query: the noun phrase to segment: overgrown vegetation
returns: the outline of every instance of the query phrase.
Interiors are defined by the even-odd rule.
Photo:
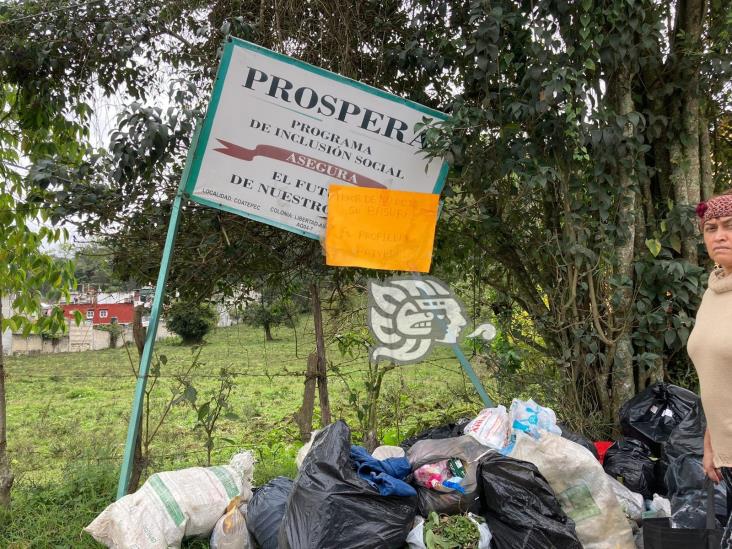
[[[109,346],[112,348],[116,348],[120,342],[120,338],[125,332],[125,328],[119,324],[115,322],[109,324],[101,325],[94,327],[94,329],[105,332],[109,333],[110,337],[110,341]]]
[[[455,515],[451,516],[443,515],[439,515],[435,512],[431,512],[424,524],[424,542],[427,549],[478,549],[479,533],[476,525],[466,515]]]
[[[0,539],[20,548],[30,546],[97,547],[80,530],[114,499],[136,378],[128,366],[127,348],[100,351],[9,358],[10,457],[17,475],[11,518],[0,522]],[[152,472],[207,464],[206,430],[194,429],[199,415],[182,401],[179,380],[185,378],[196,387],[198,408],[220,393],[220,369],[226,367],[233,380],[225,412],[220,414],[212,433],[211,464],[226,463],[240,447],[256,452],[255,480],[258,486],[277,475],[295,477],[295,455],[301,445],[300,432],[292,417],[302,399],[303,350],[296,352],[291,328],[274,328],[275,341],[266,344],[259,328],[238,325],[214,330],[200,350],[195,371],[188,371],[192,361],[191,350],[174,339],[157,344],[158,360],[154,363],[155,377],[149,383],[150,425],[142,429],[147,463],[142,482]],[[378,440],[393,444],[424,428],[474,414],[481,409],[480,401],[448,349],[438,349],[427,364],[399,367],[384,375],[381,397],[376,406]],[[333,419],[344,418],[352,428],[354,444],[366,438],[348,388],[335,376],[330,388]],[[366,359],[341,356],[335,340],[328,345],[328,358],[354,389],[369,378]],[[312,348],[313,321],[303,316],[297,324],[298,338]],[[488,389],[502,404],[510,403],[496,395],[492,381],[484,377]],[[534,392],[532,396],[543,401],[544,396]],[[84,480],[84,470],[89,469],[89,478]]]
[[[190,301],[179,301],[172,304],[165,312],[165,317],[168,328],[180,337],[183,343],[187,345],[201,344],[204,338],[216,324],[217,316],[216,310],[210,304]]]
[[[267,341],[273,341],[272,328],[281,324],[292,323],[294,303],[285,295],[280,295],[278,290],[264,287],[261,290],[258,297],[244,303],[238,315],[245,322],[250,325],[262,327]]]

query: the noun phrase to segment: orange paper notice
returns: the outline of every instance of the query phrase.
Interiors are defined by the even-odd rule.
[[[351,266],[390,270],[429,272],[431,261],[438,210],[439,195],[338,185],[329,185],[328,212],[325,237],[326,264],[333,266]]]

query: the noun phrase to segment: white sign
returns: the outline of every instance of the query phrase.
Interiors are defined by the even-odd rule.
[[[386,360],[401,364],[409,364],[424,360],[436,344],[455,345],[468,322],[465,307],[445,282],[430,276],[392,277],[382,281],[370,280],[368,286],[368,326],[377,343],[370,349],[370,359],[375,362]],[[482,337],[486,341],[492,340],[497,333],[492,324],[481,324],[468,338]]]
[[[447,115],[363,84],[232,37],[226,44],[213,95],[198,143],[185,189],[192,200],[289,230],[313,238],[324,235],[329,189],[330,183],[439,194],[447,174],[447,163],[438,159],[428,160],[421,150],[421,135],[415,133],[415,125],[425,119],[444,120]]]

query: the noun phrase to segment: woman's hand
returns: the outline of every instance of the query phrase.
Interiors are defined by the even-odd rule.
[[[714,466],[714,452],[712,448],[711,437],[708,427],[705,432],[704,441],[703,469],[706,476],[715,483],[719,483],[722,479],[721,471]]]
[[[713,461],[714,457],[713,451],[710,449],[705,449],[703,460],[703,468],[704,472],[709,479],[718,484],[722,479],[721,473],[720,469],[716,468]]]

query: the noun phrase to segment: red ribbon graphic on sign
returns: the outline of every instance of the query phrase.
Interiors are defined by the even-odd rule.
[[[248,149],[224,140],[218,139],[216,140],[224,146],[213,150],[246,161],[251,161],[257,156],[267,157],[313,171],[361,187],[386,189],[386,186],[374,180],[352,171],[306,155],[275,146],[260,144],[253,149]]]

